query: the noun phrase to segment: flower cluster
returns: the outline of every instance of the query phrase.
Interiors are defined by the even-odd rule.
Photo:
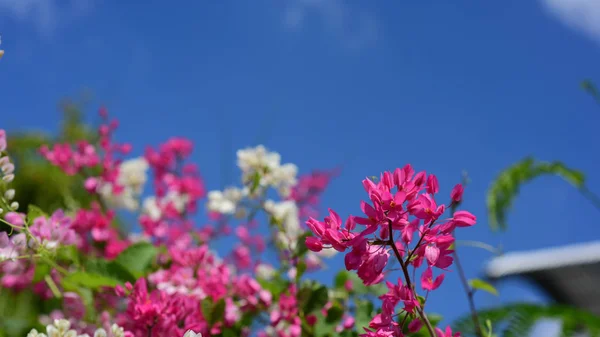
[[[380,297],[382,301],[382,312],[374,317],[365,336],[402,335],[400,324],[393,319],[397,314],[396,307],[401,303],[403,312],[410,315],[416,311],[420,314],[413,326],[414,330],[427,320],[422,310],[408,272],[408,267],[418,268],[425,264],[421,279],[421,287],[428,292],[437,289],[443,281],[444,273],[433,279],[433,268],[444,271],[451,266],[454,238],[453,233],[456,228],[474,226],[476,217],[467,211],[457,211],[449,218],[441,218],[447,207],[434,199],[439,190],[439,184],[435,175],[422,172],[416,173],[409,164],[392,172],[384,172],[377,183],[368,178],[362,181],[364,188],[368,195],[370,202],[361,201],[361,208],[364,216],[349,216],[345,222],[333,209],[322,222],[312,218],[306,222],[315,236],[306,238],[306,244],[310,250],[318,252],[324,249],[333,249],[340,252],[350,251],[345,256],[345,263],[347,270],[355,270],[366,286],[382,282],[386,276],[385,271],[391,252],[401,265],[405,284],[400,277],[396,284],[386,281],[389,292]],[[456,185],[451,194],[451,206],[462,198],[462,185]],[[361,230],[356,229],[357,225],[363,226]]]
[[[440,187],[435,175],[422,172],[416,174],[410,165],[382,174],[378,182],[368,178],[362,182],[370,200],[361,202],[362,215],[342,218],[332,209],[322,221],[318,220],[320,198],[338,171],[317,171],[299,175],[297,166],[290,163],[282,164],[280,155],[262,146],[238,150],[237,164],[241,172],[240,185],[207,192],[199,168],[191,162],[194,146],[188,139],[174,137],[155,147],[147,147],[142,156],[126,158],[133,150],[129,144],[113,141],[118,125],[102,108],[97,140],[43,146],[38,150],[42,157],[77,182],[76,191],[90,196],[90,202],[55,210],[42,210],[30,204],[27,212],[19,212],[15,191],[7,186],[14,178],[14,166],[8,158],[5,132],[0,130],[1,205],[2,221],[11,232],[0,232],[0,285],[16,296],[29,296],[45,304],[34,306],[36,321],[27,322],[28,337],[158,337],[171,336],[200,337],[204,335],[280,337],[320,336],[403,336],[426,328],[432,337],[455,337],[449,329],[443,330],[432,325],[424,311],[424,298],[418,295],[409,268],[420,269],[420,286],[428,294],[444,282],[444,272],[453,265],[454,229],[475,225],[475,216],[465,210],[455,210],[462,199],[463,187],[459,184],[452,190],[448,206],[435,201]],[[335,287],[329,288],[306,277],[308,273],[323,268],[326,258],[338,252],[345,253],[346,272],[336,275]],[[379,311],[361,295],[377,293],[381,306]],[[135,219],[142,233],[130,233],[123,219]],[[400,262],[400,277],[388,268],[391,258]],[[196,214],[207,210],[207,222],[198,227]],[[386,293],[375,290],[382,284],[388,285]],[[448,208],[452,214],[443,217]]]
[[[53,323],[46,326],[46,334],[40,333],[35,329],[32,329],[27,335],[27,337],[91,337],[88,333],[79,334],[75,329],[71,329],[71,321],[64,319],[56,319]],[[108,330],[101,328],[96,329],[93,334],[93,337],[134,337],[131,333],[118,326],[117,324],[113,324]]]
[[[6,210],[2,208],[4,207],[8,209],[8,211],[16,211],[19,207],[19,203],[13,200],[15,196],[15,190],[5,187],[14,180],[15,176],[14,171],[15,167],[6,153],[7,147],[7,139],[5,130],[1,129],[0,130],[0,192],[3,192],[0,195],[0,215]]]

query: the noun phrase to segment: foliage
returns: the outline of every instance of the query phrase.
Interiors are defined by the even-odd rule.
[[[547,162],[540,162],[531,157],[526,157],[503,171],[499,175],[489,188],[487,195],[487,203],[489,224],[492,229],[507,229],[506,215],[512,206],[513,202],[523,185],[541,176],[552,175],[558,176],[562,178],[578,189],[584,188],[585,177],[583,173],[577,170],[568,167],[563,163],[559,161]]]
[[[479,316],[483,321],[488,320],[494,322],[494,329],[499,337],[517,337],[528,336],[532,328],[539,322],[546,319],[555,320],[561,323],[561,336],[566,337],[575,336],[583,331],[588,332],[591,337],[600,336],[600,319],[595,315],[586,311],[568,306],[555,304],[551,305],[542,305],[527,303],[515,303],[496,308],[478,311]],[[454,328],[460,331],[465,337],[476,336],[470,316],[466,316],[459,319],[453,324]]]

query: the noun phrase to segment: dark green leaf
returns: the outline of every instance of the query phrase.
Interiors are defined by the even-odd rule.
[[[212,310],[211,319],[210,323],[213,323],[218,322],[223,320],[225,312],[225,308],[226,304],[224,299],[220,299],[217,303],[215,303]]]
[[[326,319],[327,323],[332,323],[330,324],[339,323],[344,314],[344,309],[342,308],[338,305],[333,305],[332,307],[327,310],[327,314]]]
[[[346,281],[350,279],[350,274],[347,270],[342,270],[336,275],[334,283],[336,289],[340,290],[345,289],[345,287]]]
[[[319,286],[315,288],[312,288],[309,296],[303,309],[305,314],[309,314],[318,309],[322,309],[328,301],[328,291],[327,287],[323,286]]]
[[[212,320],[212,316],[213,302],[212,298],[208,297],[207,297],[201,301],[201,310],[203,315],[206,320],[206,321],[211,322]]]

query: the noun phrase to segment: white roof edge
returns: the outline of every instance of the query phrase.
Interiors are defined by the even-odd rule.
[[[586,264],[600,262],[600,240],[591,242],[529,251],[508,253],[493,259],[489,262],[486,268],[486,276],[493,278],[499,278],[505,276],[554,268],[564,267],[570,265]]]

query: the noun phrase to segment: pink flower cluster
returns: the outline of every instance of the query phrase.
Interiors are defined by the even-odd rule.
[[[44,144],[40,149],[42,156],[52,164],[60,168],[66,173],[70,175],[75,175],[85,168],[90,168],[96,166],[100,161],[99,155],[98,155],[94,146],[85,141],[79,141],[74,148],[71,144],[54,144],[51,148]]]
[[[198,169],[194,164],[186,163],[193,149],[192,143],[188,139],[178,138],[172,138],[162,145],[156,150],[150,147],[146,149],[145,157],[154,173],[154,186],[155,198],[149,206],[155,211],[141,215],[139,220],[146,234],[169,241],[177,241],[181,233],[191,231],[191,224],[187,219],[187,215],[196,212],[198,201],[205,196],[206,192],[203,181],[199,174]],[[186,234],[186,238],[190,235]]]
[[[310,217],[307,224],[315,236],[306,238],[307,248],[316,252],[328,247],[341,252],[351,249],[345,257],[346,270],[355,270],[366,286],[382,282],[386,276],[384,270],[388,263],[391,250],[402,266],[406,284],[400,278],[397,285],[387,282],[390,291],[382,297],[382,312],[373,318],[365,336],[401,336],[401,328],[393,318],[396,314],[396,306],[402,302],[404,312],[411,313],[420,306],[407,270],[408,265],[418,269],[426,261],[425,270],[421,278],[421,285],[424,290],[431,291],[439,287],[443,280],[443,274],[433,279],[433,267],[446,271],[453,261],[451,246],[454,242],[453,230],[458,227],[467,227],[475,224],[477,218],[467,211],[457,211],[450,218],[442,219],[446,206],[435,201],[435,196],[439,191],[439,184],[435,175],[420,172],[416,174],[409,164],[392,172],[384,172],[377,184],[368,178],[362,181],[371,203],[361,201],[361,208],[365,217],[351,216],[344,223],[338,214],[332,210],[323,222]],[[458,202],[462,196],[462,186],[456,185],[451,194],[452,203]],[[409,248],[417,232],[417,243]],[[365,227],[359,231],[355,231],[357,224]]]

